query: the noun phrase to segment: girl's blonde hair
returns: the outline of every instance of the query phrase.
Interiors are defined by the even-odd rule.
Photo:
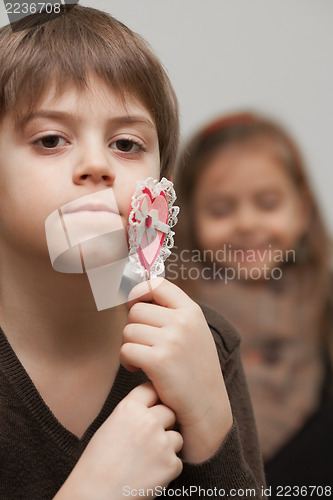
[[[178,103],[169,79],[159,60],[153,53],[148,45],[140,36],[106,13],[95,9],[76,5],[61,6],[61,14],[43,12],[29,16],[19,21],[13,26],[8,25],[0,29],[0,121],[7,113],[13,113],[18,123],[24,113],[32,113],[52,83],[59,94],[71,85],[81,88],[86,87],[89,74],[94,73],[113,89],[119,92],[126,102],[126,92],[130,92],[143,102],[154,118],[158,133],[161,164],[161,175],[170,176],[176,158],[179,135]]]

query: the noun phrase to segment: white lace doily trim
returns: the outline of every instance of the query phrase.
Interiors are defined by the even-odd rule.
[[[137,251],[139,244],[136,230],[140,222],[133,220],[142,200],[147,195],[141,191],[147,187],[154,198],[158,196],[162,190],[169,205],[169,214],[167,224],[170,228],[164,239],[160,252],[155,261],[150,269],[150,278],[153,278],[163,273],[165,268],[164,262],[171,253],[171,250],[174,245],[174,241],[173,237],[175,233],[171,229],[177,223],[178,219],[179,207],[173,205],[176,199],[176,194],[172,182],[163,177],[159,182],[151,177],[143,181],[138,181],[136,185],[136,189],[132,199],[128,230],[129,240],[129,257],[133,271],[140,274],[143,278],[147,278],[147,271],[141,263]]]

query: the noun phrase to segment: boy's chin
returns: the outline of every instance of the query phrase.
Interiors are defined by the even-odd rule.
[[[128,258],[128,251],[127,242],[124,231],[115,231],[110,233],[85,241],[66,250],[58,255],[52,264],[54,269],[59,272],[66,273],[83,273],[89,270],[118,263]]]
[[[87,241],[81,244],[81,250],[84,263],[86,269],[91,269],[116,263],[128,257],[128,251],[127,240],[124,231],[115,231]]]

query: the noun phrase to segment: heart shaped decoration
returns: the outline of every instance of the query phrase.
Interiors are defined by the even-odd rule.
[[[173,245],[173,236],[174,232],[170,229],[177,221],[178,207],[172,207],[173,203],[176,198],[172,183],[164,178],[159,182],[149,177],[146,181],[138,183],[136,191],[132,199],[129,220],[129,231],[130,259],[133,264],[133,270],[142,274],[149,279],[161,273],[164,269],[164,261],[170,253],[170,249]]]
[[[145,189],[145,196],[140,203],[139,209],[135,216],[140,218],[138,227],[137,225],[138,248],[137,252],[141,263],[146,269],[150,269],[158,256],[163,244],[165,237],[169,230],[169,226],[167,224],[169,213],[169,209],[167,201],[163,192],[162,192],[154,199],[149,189]]]

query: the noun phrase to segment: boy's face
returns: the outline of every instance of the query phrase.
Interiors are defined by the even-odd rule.
[[[91,77],[89,87],[81,92],[72,87],[56,98],[53,86],[33,114],[17,128],[12,117],[8,115],[0,125],[0,249],[15,250],[28,255],[48,256],[45,237],[45,221],[51,212],[76,199],[112,187],[123,226],[127,226],[131,197],[134,192],[136,181],[150,177],[159,178],[160,161],[157,131],[152,116],[141,102],[128,93],[124,103],[117,93],[113,91],[97,78]]]

